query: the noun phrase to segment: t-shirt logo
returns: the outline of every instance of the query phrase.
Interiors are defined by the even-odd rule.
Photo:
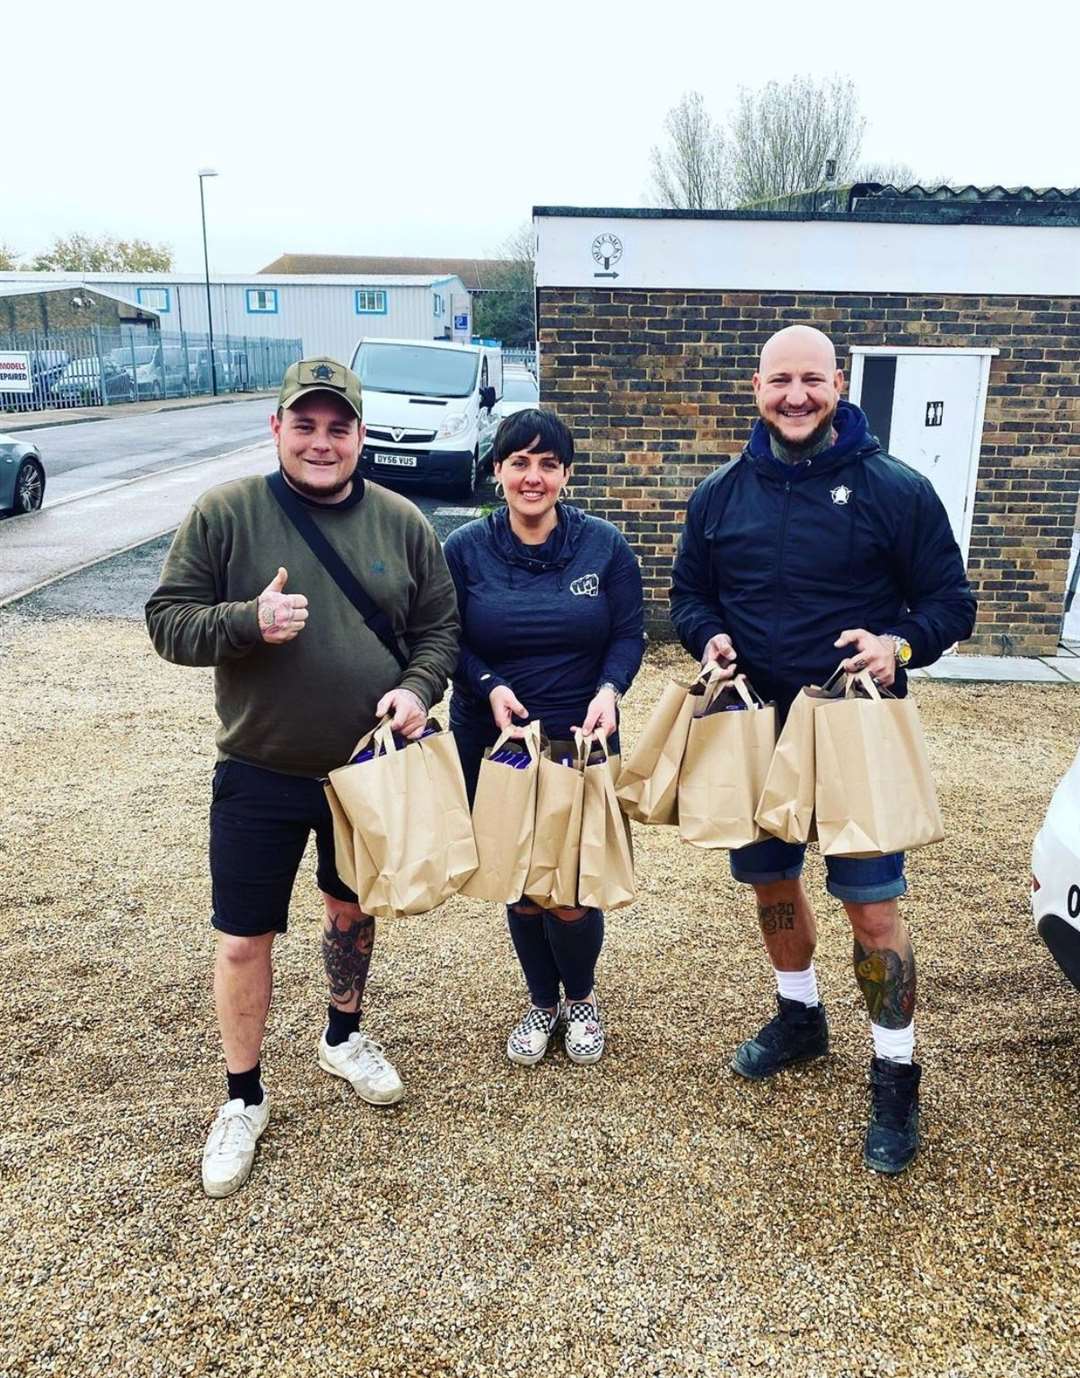
[[[580,596],[597,597],[599,592],[599,577],[597,573],[591,573],[580,577],[571,582],[570,587],[571,593]]]

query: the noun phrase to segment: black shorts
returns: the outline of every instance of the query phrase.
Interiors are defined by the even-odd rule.
[[[335,867],[332,819],[321,782],[316,779],[287,775],[232,760],[219,761],[213,775],[209,851],[212,885],[213,927],[225,933],[248,937],[286,929],[292,889],[311,831],[315,831],[317,851],[317,884],[321,890],[343,901],[357,902],[357,895],[339,879]]]

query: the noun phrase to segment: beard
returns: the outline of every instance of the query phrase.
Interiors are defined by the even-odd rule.
[[[358,468],[359,460],[347,476],[331,487],[311,484],[287,474],[279,459],[279,467],[283,478],[288,485],[300,494],[313,498],[324,500],[336,497],[344,493],[353,482]]]
[[[821,449],[823,441],[829,436],[833,428],[837,408],[834,406],[820,421],[809,435],[799,440],[792,440],[785,435],[778,425],[764,417],[762,419],[769,434],[782,449],[793,455],[798,455]]]

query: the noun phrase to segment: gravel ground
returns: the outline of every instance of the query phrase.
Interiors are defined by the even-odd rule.
[[[600,974],[610,1049],[596,1068],[574,1068],[558,1050],[534,1071],[510,1066],[502,1047],[522,994],[500,912],[459,898],[430,917],[380,924],[365,1024],[385,1043],[408,1085],[400,1106],[378,1112],[317,1070],[314,1054],[325,996],[316,941],[320,907],[307,861],[280,953],[265,1061],[274,1110],[248,1187],[221,1203],[203,1198],[197,1162],[223,1083],[211,1005],[205,833],[212,751],[211,675],[164,665],[132,621],[37,620],[22,611],[0,622],[0,747],[8,785],[1,824],[0,1111],[0,1374],[289,1374],[353,1378],[500,1375],[987,1375],[1078,1375],[1080,1004],[1032,933],[1027,896],[1031,834],[1080,737],[1080,694],[1072,687],[920,687],[949,840],[912,858],[906,913],[920,960],[920,1055],[924,1064],[925,1150],[903,1178],[884,1181],[861,1167],[869,1041],[843,922],[812,857],[808,879],[823,922],[818,964],[835,1037],[831,1058],[760,1087],[738,1081],[725,1068],[732,1046],[761,1022],[773,997],[750,898],[729,880],[723,858],[681,847],[668,830],[636,830],[642,899],[612,917]],[[654,649],[625,709],[629,738],[681,653]]]

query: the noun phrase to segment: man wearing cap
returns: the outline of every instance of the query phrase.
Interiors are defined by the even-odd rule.
[[[388,1106],[403,1096],[402,1081],[378,1045],[359,1030],[361,1002],[372,951],[375,924],[335,872],[332,824],[320,777],[345,762],[358,737],[385,713],[405,737],[418,737],[456,662],[459,626],[454,587],[433,529],[411,501],[366,482],[356,471],[364,435],[359,379],[340,363],[322,358],[301,361],[287,369],[271,423],[280,474],[243,478],[213,488],[199,498],[178,529],[145,615],[157,653],[176,664],[215,667],[218,759],[213,778],[210,831],[213,925],[217,932],[214,993],[227,1070],[228,1097],[211,1127],[203,1158],[203,1186],[209,1196],[226,1196],[245,1183],[270,1110],[259,1062],[272,986],[271,948],[276,934],[285,932],[292,888],[311,830],[317,838],[317,883],[325,905],[322,946],[330,993],[327,1026],[318,1044],[318,1063],[325,1072],[346,1079],[365,1102]],[[373,615],[364,615],[301,533],[297,520],[345,564]]]

